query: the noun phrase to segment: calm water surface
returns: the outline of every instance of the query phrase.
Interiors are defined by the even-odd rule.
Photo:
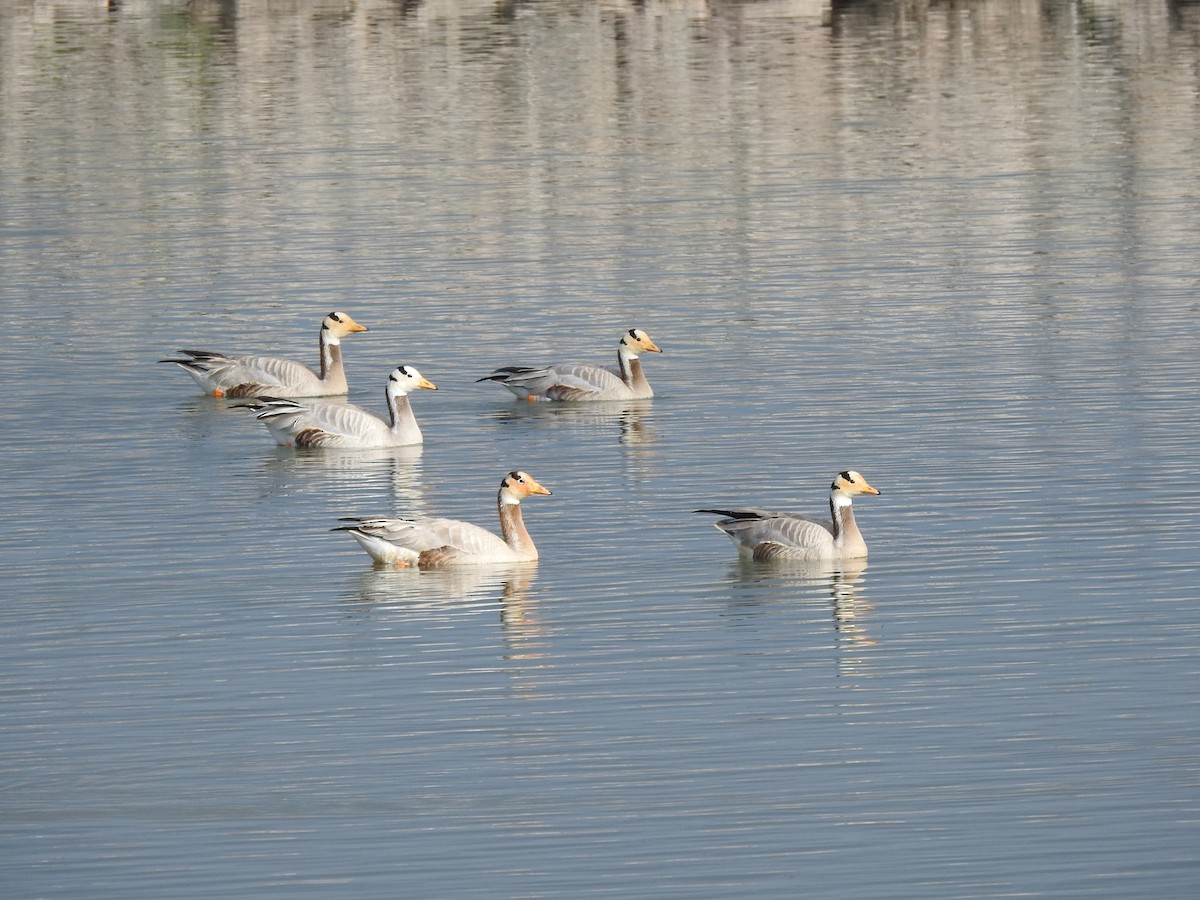
[[[0,3],[0,301],[5,324],[0,635],[0,876],[5,897],[320,896],[489,897],[1193,897],[1200,888],[1200,491],[1199,487],[1200,7],[1186,2],[754,3],[274,3],[263,9],[204,3]],[[441,388],[414,398],[425,447],[377,454],[279,450],[245,410],[200,395],[183,372],[154,362],[179,347],[279,351],[315,364],[317,324],[340,308],[371,328],[345,341],[353,402],[381,410],[386,372],[411,362]],[[525,505],[540,565],[462,573],[381,570],[333,526],[341,515],[423,511],[495,526],[494,494],[503,471],[526,468],[555,492]],[[858,467],[884,494],[857,504],[871,562],[818,571],[748,565],[695,507],[740,503],[820,513],[833,473]],[[637,324],[666,350],[646,363],[657,397],[630,405],[530,406],[474,379],[503,363],[612,361],[620,332]]]

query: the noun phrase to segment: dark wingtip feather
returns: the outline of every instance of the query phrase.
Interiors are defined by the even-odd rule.
[[[497,368],[489,375],[476,380],[477,382],[488,381],[494,381],[501,382],[512,376],[521,375],[533,371],[531,367],[511,366]]]
[[[771,515],[761,510],[753,509],[732,510],[726,509],[702,509],[694,511],[698,513],[707,513],[719,515],[735,520],[752,519],[757,519],[762,518],[766,515]]]

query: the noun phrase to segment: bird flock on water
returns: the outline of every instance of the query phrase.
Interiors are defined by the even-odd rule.
[[[344,312],[334,311],[322,320],[319,336],[320,368],[316,371],[294,360],[262,355],[232,355],[206,350],[181,350],[177,356],[159,361],[182,367],[206,395],[238,400],[266,427],[279,445],[300,448],[379,449],[422,444],[423,436],[410,403],[412,392],[437,388],[412,365],[400,365],[387,376],[384,415],[348,403],[321,399],[349,393],[340,342],[349,335],[369,331]],[[379,565],[432,568],[536,561],[539,553],[522,519],[521,504],[527,497],[552,494],[528,472],[513,470],[503,475],[497,496],[500,535],[468,522],[446,518],[389,516],[348,518],[332,530],[347,532]],[[867,547],[854,516],[853,501],[856,496],[880,494],[859,472],[847,469],[836,474],[829,489],[829,518],[751,508],[705,508],[695,512],[718,515],[714,525],[733,541],[740,555],[759,561],[829,561],[867,558]],[[632,328],[620,335],[616,366],[553,364],[542,366],[503,366],[476,381],[495,382],[522,400],[570,403],[646,399],[654,395],[641,364],[642,354],[663,352],[643,329]]]

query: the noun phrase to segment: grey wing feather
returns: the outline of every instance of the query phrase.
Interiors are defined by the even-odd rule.
[[[831,526],[819,521],[795,516],[775,516],[768,518],[727,519],[716,523],[717,527],[732,537],[740,544],[749,548],[766,543],[780,545],[792,552],[813,551],[828,547],[833,541]]]
[[[371,434],[378,430],[386,430],[386,423],[373,413],[353,405],[327,402],[310,402],[302,405],[307,409],[303,417],[306,427],[314,427],[333,433],[357,436]]]
[[[261,393],[269,394],[275,389],[297,390],[302,388],[315,389],[320,384],[318,375],[301,363],[281,358],[265,356],[226,357],[223,362],[210,364],[207,374],[224,385],[258,385]]]
[[[492,532],[471,523],[448,519],[426,520],[426,526],[442,539],[442,546],[453,549],[460,555],[471,557],[501,554],[512,552],[504,540]]]
[[[418,552],[435,548],[441,546],[442,542],[435,531],[423,527],[424,521],[400,518],[379,517],[349,520],[357,524],[341,527],[345,530],[358,530],[375,537]]]
[[[388,430],[388,425],[376,415],[353,405],[324,401],[299,402],[278,398],[263,398],[262,404],[247,404],[252,408],[262,408],[257,417],[274,430],[283,431],[294,436],[304,432],[313,432],[304,436],[307,446],[337,446],[339,438],[362,439]]]
[[[797,514],[779,513],[753,508],[732,510],[705,509],[696,511],[714,513],[727,517],[714,523],[717,528],[729,536],[741,547],[759,559],[796,558],[823,551],[833,543],[832,522],[817,519]]]
[[[493,533],[471,523],[458,520],[442,518],[374,518],[356,520],[358,525],[348,526],[346,530],[357,529],[419,553],[442,549],[453,551],[453,555],[474,556],[496,553],[502,549],[508,549],[504,541]]]
[[[624,397],[629,395],[629,389],[618,375],[602,367],[584,364],[558,364],[539,368],[508,367],[498,370],[483,380],[492,380],[530,394],[561,400],[585,399],[600,396]]]
[[[173,362],[200,375],[214,386],[227,390],[242,388],[232,396],[252,397],[314,389],[320,386],[319,375],[301,363],[277,357],[252,355],[230,356],[218,352],[198,350],[181,350],[186,359],[169,359],[162,362]]]
[[[619,376],[602,367],[580,364],[562,364],[550,367],[556,378],[556,388],[597,394],[628,393],[628,388]]]
[[[775,560],[784,560],[793,557],[795,552],[793,548],[775,541],[768,540],[754,545],[751,554],[753,559],[764,562]]]

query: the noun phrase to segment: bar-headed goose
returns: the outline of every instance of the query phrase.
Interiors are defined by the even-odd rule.
[[[695,512],[716,514],[726,517],[714,523],[715,527],[729,536],[736,544],[740,553],[756,560],[821,560],[866,558],[867,546],[855,521],[851,500],[857,495],[879,495],[880,491],[872,487],[858,471],[848,470],[838,474],[831,484],[829,501],[832,519],[823,520],[795,514],[771,512],[759,509],[702,509]]]
[[[159,362],[174,363],[182,367],[205,393],[218,397],[238,398],[271,397],[313,397],[347,394],[348,388],[340,346],[341,339],[351,334],[369,330],[344,313],[335,311],[323,318],[319,334],[320,366],[319,374],[299,362],[271,356],[251,355],[230,356],[219,352],[199,350],[182,350],[183,358],[164,359]]]
[[[640,355],[644,352],[662,352],[645,331],[635,328],[622,335],[618,349],[618,364],[614,368],[583,364],[560,364],[541,367],[508,366],[496,369],[493,373],[476,381],[493,381],[502,385],[518,397],[530,400],[544,399],[565,401],[616,400],[652,398],[653,392],[642,369]]]
[[[308,448],[376,449],[421,444],[423,439],[407,396],[411,391],[422,388],[436,390],[436,386],[424,378],[413,366],[401,365],[389,375],[385,393],[389,417],[388,422],[373,413],[353,405],[321,400],[298,401],[293,399],[268,397],[241,406],[257,411],[256,418],[264,423],[280,445]]]
[[[341,520],[351,523],[332,530],[349,532],[376,562],[398,566],[440,567],[521,562],[538,560],[538,552],[524,524],[520,504],[523,499],[532,495],[551,495],[550,491],[525,472],[513,470],[502,479],[497,499],[502,537],[473,524],[458,520],[439,518],[349,518]]]

